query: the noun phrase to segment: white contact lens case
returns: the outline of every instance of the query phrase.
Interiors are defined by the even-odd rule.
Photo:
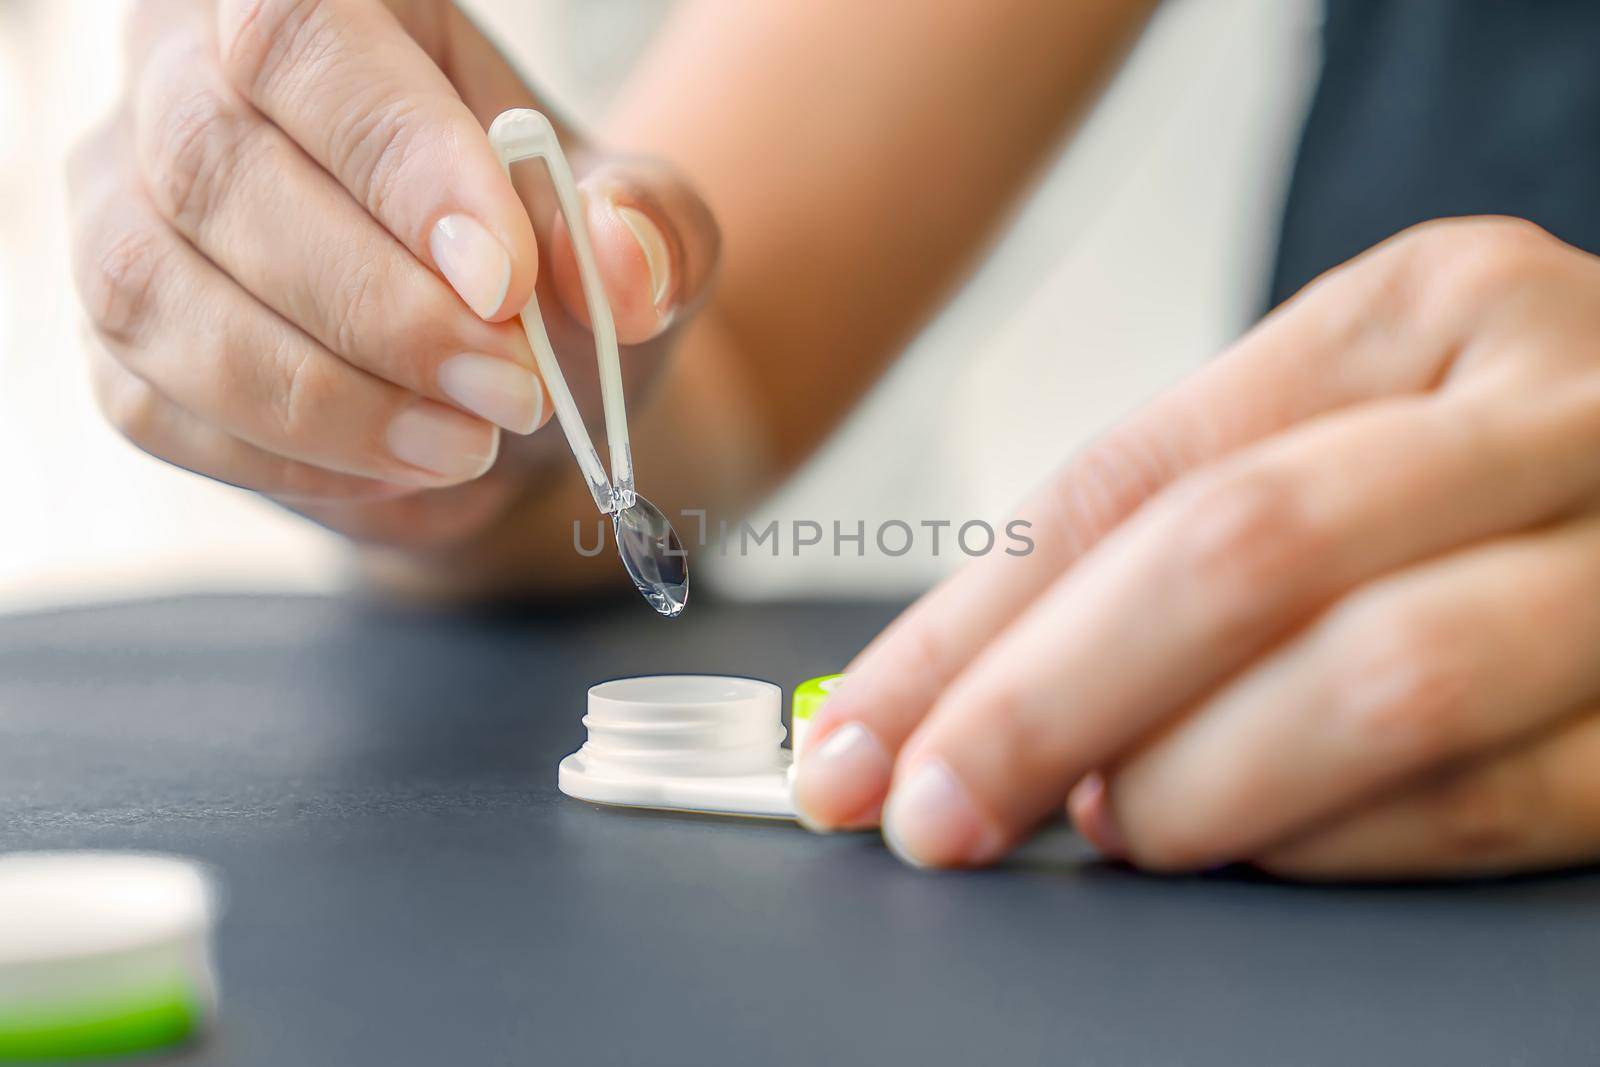
[[[786,734],[781,715],[782,693],[776,684],[751,678],[704,675],[661,675],[618,679],[597,684],[588,690],[585,744],[559,764],[558,783],[562,792],[580,800],[613,805],[775,818],[795,818],[787,777],[792,755],[781,746]]]
[[[0,855],[0,1062],[72,1059],[140,1054],[184,1043],[199,1035],[216,1013],[217,987],[211,952],[212,931],[220,908],[214,881],[206,867],[181,857],[117,852],[21,852]]]

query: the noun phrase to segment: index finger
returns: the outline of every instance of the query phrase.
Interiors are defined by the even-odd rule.
[[[537,241],[527,211],[494,154],[485,131],[435,63],[383,5],[372,0],[222,0],[219,13],[219,42],[226,75],[239,92],[298,144],[419,259],[441,273],[479,317],[498,322],[522,310],[532,293],[537,272]]]

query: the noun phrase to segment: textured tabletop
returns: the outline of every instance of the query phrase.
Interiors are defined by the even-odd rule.
[[[0,848],[123,847],[179,851],[213,862],[225,876],[230,906],[218,939],[225,1005],[217,1035],[178,1063],[276,1067],[474,1067],[481,1064],[1291,1064],[1568,1064],[1600,1062],[1600,876],[1592,873],[1451,887],[1309,888],[1232,875],[1166,881],[1095,863],[1066,832],[1052,833],[1002,869],[941,876],[904,869],[870,835],[812,836],[786,824],[603,810],[559,795],[555,763],[581,741],[584,689],[598,679],[639,672],[698,671],[760,675],[785,685],[834,670],[893,613],[887,605],[693,606],[678,623],[660,622],[632,602],[599,614],[471,620],[399,614],[333,600],[213,598],[131,604],[0,619]]]

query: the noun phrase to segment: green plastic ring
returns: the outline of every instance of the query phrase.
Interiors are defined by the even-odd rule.
[[[796,687],[792,700],[792,717],[794,721],[809,720],[823,705],[839,681],[845,677],[843,674],[833,674],[807,680]]]

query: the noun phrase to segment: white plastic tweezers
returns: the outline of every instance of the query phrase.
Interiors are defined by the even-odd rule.
[[[535,293],[521,313],[521,321],[560,425],[600,512],[610,515],[634,505],[636,495],[627,418],[615,326],[595,257],[577,187],[553,126],[545,115],[532,109],[511,109],[498,116],[489,130],[489,139],[508,174],[513,163],[537,159],[545,163],[574,248],[595,344],[606,431],[612,470],[609,479],[553,351]]]

